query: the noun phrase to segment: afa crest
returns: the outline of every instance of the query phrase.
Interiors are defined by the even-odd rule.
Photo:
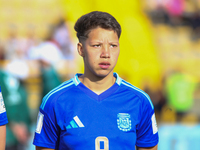
[[[131,129],[131,124],[130,115],[127,113],[118,113],[117,117],[118,119],[117,120],[118,128],[123,131],[130,131]]]

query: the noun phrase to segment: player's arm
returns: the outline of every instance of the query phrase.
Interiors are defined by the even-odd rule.
[[[36,146],[36,150],[55,150],[57,149],[53,149],[41,147]]]
[[[156,146],[148,148],[143,148],[137,147],[137,150],[157,150],[157,144]]]
[[[5,150],[6,136],[6,125],[2,125],[4,126],[0,126],[0,150]]]

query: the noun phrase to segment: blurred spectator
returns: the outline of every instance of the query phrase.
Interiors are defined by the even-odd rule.
[[[164,5],[169,14],[169,15],[173,17],[174,16],[182,16],[183,14],[184,8],[184,4],[183,6],[184,2],[183,0],[166,0],[164,3]]]
[[[163,107],[166,103],[166,99],[164,93],[163,95],[163,91],[162,89],[152,90],[150,88],[146,87],[144,90],[150,97],[154,106],[154,108],[157,120],[159,121],[160,120],[159,115],[160,114]]]
[[[146,5],[148,5],[147,9],[146,11],[153,23],[159,23],[169,25],[173,27],[180,26],[191,26],[191,20],[193,17],[193,13],[198,13],[199,10],[198,9],[190,10],[194,8],[192,7],[197,7],[195,1],[189,1],[191,0],[186,1],[182,0],[164,0],[166,1],[160,0],[146,0]]]
[[[71,40],[70,34],[65,20],[64,19],[60,19],[60,20],[55,27],[53,35],[53,39],[58,43],[61,50],[63,54],[65,59],[74,59],[73,48],[73,46]]]
[[[168,14],[165,8],[165,2],[161,0],[146,0],[145,2],[147,6],[147,10],[146,11],[151,20],[154,24],[169,24],[170,20],[169,22],[170,19]]]
[[[30,49],[38,44],[38,40],[34,38],[34,29],[32,28],[28,28],[27,34],[26,37],[18,37],[18,34],[17,27],[13,25],[14,26],[10,28],[8,36],[9,36],[5,43],[5,59],[9,60],[14,59],[27,59],[28,57],[28,52]]]
[[[194,79],[191,76],[179,71],[177,71],[167,76],[166,81],[165,89],[167,98],[167,102],[172,109],[176,109],[175,110],[177,113],[178,121],[182,121],[181,120],[185,113],[186,113],[192,108],[194,100],[194,96],[196,84]]]
[[[17,59],[12,59],[14,60],[9,60],[9,61],[5,67],[5,70],[10,74],[16,76],[14,77],[21,79],[19,80],[24,80],[29,74],[29,66],[28,66],[26,61],[25,60]]]
[[[17,52],[19,44],[19,43],[17,35],[17,27],[15,25],[11,25],[8,35],[9,36],[7,40],[6,39],[5,48],[5,53],[6,51],[5,55],[5,59],[9,60],[10,59],[16,58],[17,54],[18,56]]]
[[[164,5],[167,12],[168,12],[169,16],[171,25],[180,25],[182,22],[182,17],[184,10],[183,0],[166,0]]]
[[[41,96],[43,97],[51,90],[62,83],[61,77],[59,75],[55,69],[51,64],[52,63],[46,60],[47,59],[40,58],[39,60],[40,62],[41,70],[42,90],[42,94]]]
[[[0,83],[2,88],[2,92],[4,95],[5,105],[7,109],[7,114],[9,122],[7,127],[6,144],[6,150],[24,150],[29,138],[30,130],[29,128],[31,123],[29,112],[29,108],[27,104],[27,94],[26,89],[24,85],[24,79],[27,75],[22,75],[20,68],[20,62],[18,67],[13,70],[13,66],[11,65],[16,65],[15,62],[14,64],[10,64],[3,69],[4,68],[1,68],[0,73]]]
[[[26,35],[26,37],[22,39],[21,40],[20,49],[23,51],[24,55],[25,58],[28,59],[28,54],[30,49],[32,49],[32,48],[37,46],[38,45],[40,40],[37,38],[36,39],[35,31],[35,27],[31,25],[30,24],[27,28]]]
[[[54,35],[54,31],[52,28],[49,33],[46,39],[42,43],[35,47],[30,50],[32,51],[29,51],[29,58],[34,59],[39,61],[41,77],[42,84],[41,82],[42,90],[42,97],[44,96],[51,90],[57,86],[62,83],[61,79],[59,75],[56,70],[57,64],[58,62],[62,61],[63,58],[64,60],[64,56],[60,48],[59,44],[55,40],[53,36]]]
[[[200,37],[200,16],[199,12],[197,12],[193,14],[190,19],[190,23],[192,28],[192,39],[194,40],[198,40]]]
[[[64,57],[58,43],[54,40],[53,35],[53,31],[50,31],[49,34],[46,39],[37,46],[31,48],[28,52],[28,58],[32,59],[36,59],[36,60],[40,59],[45,60],[45,61],[50,63],[52,65],[56,65],[60,60],[64,59]]]
[[[5,60],[5,50],[3,46],[3,44],[2,46],[0,42],[0,60]]]

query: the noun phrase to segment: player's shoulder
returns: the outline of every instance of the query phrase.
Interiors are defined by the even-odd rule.
[[[47,109],[55,105],[55,104],[59,98],[62,94],[67,92],[72,88],[73,88],[75,84],[74,83],[73,79],[71,79],[69,80],[64,82],[55,88],[53,89],[43,97],[43,98],[40,108],[41,109],[43,110],[47,108]]]
[[[139,88],[126,81],[122,79],[121,82],[121,86],[126,90],[130,92],[130,94],[134,94],[134,95],[138,96],[138,97],[141,101],[144,105],[144,103],[146,104],[150,104],[151,107],[154,108],[153,104],[148,94]]]

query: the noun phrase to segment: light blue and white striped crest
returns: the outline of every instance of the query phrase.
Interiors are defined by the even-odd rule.
[[[127,113],[118,113],[117,117],[118,119],[117,120],[118,128],[123,131],[130,131],[131,129],[131,124],[130,115]]]

